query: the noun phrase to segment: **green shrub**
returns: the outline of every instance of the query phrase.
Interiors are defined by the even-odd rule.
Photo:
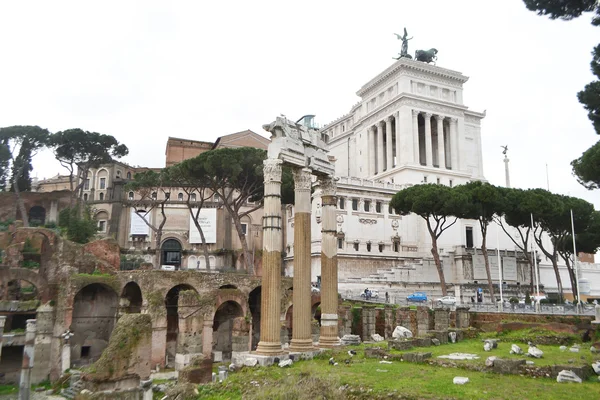
[[[24,254],[37,254],[38,252],[36,248],[33,245],[29,237],[27,237],[24,242],[23,247],[21,252]]]
[[[80,213],[79,207],[75,207],[73,208],[67,208],[60,211],[58,224],[59,226],[66,229],[66,235],[69,240],[78,243],[87,243],[97,234],[97,223],[91,216],[91,212],[87,207]]]
[[[529,293],[526,293],[525,300],[525,304],[530,305],[532,302],[531,298]]]
[[[511,297],[509,301],[512,304],[517,304],[519,303],[519,299],[516,297]]]
[[[22,266],[23,268],[34,269],[39,269],[40,265],[38,262],[30,260],[26,260],[22,262]]]

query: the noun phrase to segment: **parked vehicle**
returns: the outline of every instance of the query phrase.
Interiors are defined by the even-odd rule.
[[[417,302],[426,302],[427,300],[427,296],[425,292],[415,292],[406,297],[408,301]]]
[[[376,299],[379,297],[378,294],[378,290],[372,290],[366,289],[360,296],[368,300],[372,298]]]
[[[445,305],[452,306],[456,304],[456,298],[453,296],[445,296],[437,300],[437,303],[440,305]]]
[[[174,271],[176,270],[175,266],[171,265],[162,265],[161,268],[161,270],[166,271]]]

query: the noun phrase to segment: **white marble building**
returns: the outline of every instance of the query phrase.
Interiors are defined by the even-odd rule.
[[[392,196],[404,187],[422,183],[436,183],[451,186],[474,180],[485,180],[483,169],[481,123],[486,113],[469,110],[463,103],[463,86],[469,79],[461,73],[403,57],[356,91],[361,100],[351,108],[350,112],[322,128],[331,156],[335,156],[338,202],[337,216],[338,228],[338,255],[340,288],[358,293],[368,286],[400,295],[418,289],[429,291],[432,296],[440,293],[439,279],[431,254],[431,240],[423,220],[415,215],[403,216],[395,215],[389,206]],[[463,295],[469,297],[476,286],[485,288],[482,256],[471,257],[482,241],[478,221],[460,220],[441,236],[438,242],[447,281],[458,295],[462,287]],[[501,251],[503,270],[502,281],[520,293],[520,285],[529,286],[530,275],[522,257],[515,250],[515,245],[496,225],[488,229],[488,245],[494,255],[497,242]],[[313,282],[320,274],[320,203],[319,190],[317,186],[313,196],[312,221],[312,236]],[[286,274],[293,275],[293,206],[286,208],[287,231],[286,240]],[[497,257],[491,257],[490,262],[495,283],[499,281]],[[550,286],[557,286],[553,274],[541,273]],[[562,280],[566,291],[570,286],[567,279]]]

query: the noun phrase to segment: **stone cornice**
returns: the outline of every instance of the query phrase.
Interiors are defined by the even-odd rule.
[[[460,86],[469,79],[459,72],[431,65],[425,63],[403,58],[393,64],[381,73],[364,85],[355,93],[362,98],[366,96],[383,82],[400,71],[405,75],[409,75],[417,77],[421,77],[428,80],[437,80],[441,79],[448,84],[455,86]]]

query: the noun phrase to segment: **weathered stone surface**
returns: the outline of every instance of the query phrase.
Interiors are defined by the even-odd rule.
[[[579,377],[584,380],[585,380],[594,375],[594,369],[589,365],[578,366],[572,365],[555,365],[551,367],[551,377],[557,377],[561,371],[566,370],[571,371]]]
[[[511,347],[510,354],[523,354],[523,351],[521,347],[515,344],[512,344]]]
[[[414,341],[416,347],[428,347],[433,345],[431,338],[427,337],[423,337],[419,338],[415,338]]]
[[[440,346],[441,343],[440,343],[439,339],[435,338],[432,338],[431,340],[433,345],[438,346]]]
[[[384,341],[384,338],[380,335],[376,333],[371,335],[371,339],[376,342],[379,342]]]
[[[493,367],[494,363],[497,358],[496,356],[491,356],[487,358],[485,362],[486,367]]]
[[[413,333],[408,329],[402,326],[397,326],[394,330],[392,334],[392,338],[396,339],[407,338],[411,338],[413,337]]]
[[[561,383],[562,382],[567,382],[582,383],[582,379],[576,375],[573,371],[567,370],[564,370],[560,371],[557,377],[557,382]]]
[[[600,375],[600,361],[598,361],[593,363],[592,362],[592,367],[594,371],[597,375]]]
[[[391,340],[389,341],[388,342],[388,348],[392,348],[396,350],[407,350],[412,348],[416,345],[414,340]]]
[[[358,345],[362,342],[359,335],[355,335],[347,334],[348,335],[344,335],[341,339],[341,344],[344,345]]]
[[[455,332],[448,332],[448,337],[450,342],[452,343],[456,343],[457,339],[457,333]]]
[[[519,374],[519,367],[526,364],[526,359],[509,359],[495,358],[493,368],[494,372],[504,374]]]
[[[480,359],[478,358],[480,357],[475,354],[463,353],[450,353],[452,354],[439,356],[436,358],[444,358],[454,360],[467,360]]]
[[[285,367],[291,366],[293,364],[293,360],[289,359],[285,360],[284,360],[280,362],[279,362],[278,366],[282,368]]]
[[[422,352],[416,352],[412,353],[404,353],[401,358],[405,361],[410,362],[421,363],[430,358],[431,358],[431,353],[429,352],[426,353]]]
[[[469,382],[469,378],[467,377],[454,377],[453,379],[453,383],[456,384],[461,385],[465,384]]]
[[[257,365],[258,364],[258,360],[255,358],[246,358],[244,361],[244,366],[253,367]]]
[[[560,351],[564,351],[563,352],[567,350],[567,346],[562,345],[559,347]]]
[[[365,358],[381,358],[386,357],[387,353],[383,348],[377,347],[372,347],[370,348],[365,348],[364,353]]]
[[[208,358],[200,357],[195,357],[188,366],[179,371],[178,381],[182,383],[191,383],[195,384],[206,383],[210,383],[212,380],[212,360]]]
[[[444,330],[429,330],[430,331],[427,331],[428,336],[429,336],[436,339],[441,343],[439,344],[447,344],[448,342],[448,331]]]
[[[543,354],[543,351],[536,347],[530,346],[528,349],[528,355],[530,355],[532,357],[538,358],[542,358]]]

